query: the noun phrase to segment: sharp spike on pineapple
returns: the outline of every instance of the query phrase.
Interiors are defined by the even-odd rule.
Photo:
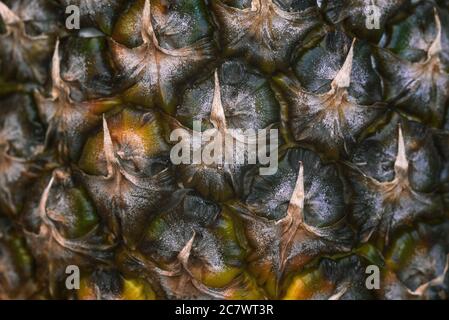
[[[221,97],[221,91],[219,79],[217,70],[215,70],[214,77],[214,96],[213,98],[210,119],[214,126],[221,131],[225,131],[227,128],[225,115]]]
[[[442,34],[442,30],[441,21],[438,13],[436,8],[434,8],[434,12],[436,28],[437,34],[434,40],[429,49],[428,53],[428,57],[429,59],[434,56],[438,54],[442,51],[442,38],[441,40]]]
[[[347,292],[349,288],[349,284],[345,284],[343,288],[338,292],[330,297],[329,298],[328,300],[340,300],[346,292]]]
[[[338,88],[347,88],[350,86],[351,80],[351,76],[353,64],[354,54],[354,47],[356,39],[354,39],[351,46],[348,54],[344,63],[342,67],[335,78],[334,79],[332,83],[332,87],[334,90]]]
[[[409,164],[407,159],[406,152],[405,143],[403,135],[402,127],[400,126],[399,125],[398,134],[398,151],[395,163],[395,172],[397,177],[405,175],[408,171]]]
[[[60,42],[58,38],[55,45],[55,47],[54,52],[52,58],[51,74],[52,80],[53,88],[62,88],[63,86],[63,81],[60,74],[60,57],[59,50]]]
[[[6,25],[10,25],[18,23],[21,23],[21,19],[1,1],[0,2],[0,15],[5,23]]]
[[[144,9],[143,8],[142,19],[142,26],[141,33],[144,43],[151,44],[152,44],[157,48],[159,48],[159,44],[157,38],[155,34],[153,25],[152,20],[151,5],[151,1],[149,0],[145,0]]]
[[[301,161],[299,164],[299,169],[298,176],[294,190],[287,210],[287,214],[286,218],[292,221],[296,219],[301,223],[303,222],[303,213],[305,192],[304,191],[304,169],[303,164]]]
[[[281,276],[284,272],[285,266],[287,262],[287,255],[289,248],[298,229],[304,221],[303,213],[305,192],[304,191],[304,172],[303,163],[299,161],[299,170],[297,180],[295,186],[287,211],[286,217],[276,222],[277,225],[281,225],[282,229],[282,233],[280,245],[280,259],[279,276],[276,285],[277,291],[280,284]]]
[[[107,164],[107,168],[108,176],[112,175],[114,171],[114,165],[116,161],[113,144],[108,125],[106,118],[103,115],[103,136],[104,150]]]
[[[186,244],[183,249],[179,252],[178,256],[178,260],[182,263],[183,267],[187,270],[188,266],[188,262],[191,252],[196,235],[195,231],[194,231],[192,236],[188,242]]]
[[[49,221],[48,220],[47,214],[47,210],[46,208],[50,192],[51,189],[53,185],[55,178],[53,174],[50,180],[43,193],[39,203],[39,214],[41,219],[45,222]]]

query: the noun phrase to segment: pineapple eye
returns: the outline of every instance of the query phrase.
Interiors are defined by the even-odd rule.
[[[415,63],[425,61],[427,57],[427,53],[435,38],[438,32],[435,21],[435,17],[434,6],[429,3],[424,3],[419,6],[415,12],[404,20],[393,25],[391,35],[389,41],[384,45],[389,49],[404,59]],[[445,36],[443,32],[443,37]]]
[[[150,175],[158,173],[153,171],[154,169],[158,170],[159,165],[154,166],[155,160],[161,164],[160,159],[163,155],[167,155],[168,148],[162,136],[162,129],[159,123],[159,116],[151,113],[147,113],[127,109],[111,118],[107,121],[109,130],[113,144],[114,154],[120,164],[124,169],[128,169],[130,173]],[[102,128],[95,136],[88,139],[84,147],[79,163],[82,170],[89,174],[107,176],[107,164],[104,149],[104,133]]]
[[[388,123],[381,128],[374,134],[361,143],[363,152],[359,153],[360,158],[369,163],[367,167],[357,168],[350,166],[355,171],[349,170],[351,183],[354,191],[353,201],[355,204],[352,218],[362,230],[362,237],[366,241],[372,237],[377,239],[380,243],[384,243],[396,232],[407,225],[412,217],[424,216],[437,218],[442,214],[441,207],[441,202],[435,188],[440,170],[439,158],[436,153],[434,142],[429,132],[424,129],[422,124],[412,121],[408,121],[395,113]],[[382,216],[373,214],[380,211],[380,204],[388,203],[390,207],[384,211]],[[377,146],[383,146],[379,150]],[[381,149],[381,153],[376,152]]]
[[[111,95],[113,88],[113,67],[107,53],[108,47],[107,40],[104,35],[96,35],[91,32],[93,36],[87,37],[82,36],[78,37],[70,37],[61,41],[61,62],[60,71],[61,77],[66,84],[70,86],[70,98],[77,102],[97,99],[97,98]]]
[[[269,82],[263,75],[241,60],[232,59],[222,64],[214,73],[205,78],[200,78],[185,91],[182,99],[183,103],[178,107],[175,116],[181,124],[172,125],[174,129],[186,130],[188,128],[193,128],[194,121],[201,119],[203,129],[218,130],[212,119],[212,107],[217,87],[220,91],[220,104],[225,116],[226,130],[238,129],[244,132],[248,130],[259,130],[271,127],[276,128],[280,120],[279,103],[276,99],[276,95]],[[220,166],[213,164],[209,166],[192,164],[188,165],[181,165],[176,168],[180,174],[181,180],[185,187],[195,188],[204,196],[215,200],[222,201],[228,199],[241,190],[245,171],[250,169],[251,165],[247,163],[239,164],[235,163],[230,165],[230,171]]]
[[[1,105],[2,111],[0,115],[0,193],[0,210],[4,211],[9,215],[15,215],[18,209],[23,206],[22,199],[23,195],[15,191],[16,188],[25,188],[33,176],[38,175],[41,169],[41,164],[32,164],[38,160],[38,156],[43,149],[44,139],[44,130],[39,120],[32,98],[25,94],[12,94],[2,100]]]
[[[264,177],[256,176],[254,180],[249,193],[246,198],[246,204],[259,215],[271,220],[278,220],[285,217],[288,209],[297,179],[298,163],[302,160],[305,170],[305,177],[304,186],[305,190],[304,215],[307,222],[315,226],[329,225],[341,218],[344,214],[343,187],[334,166],[325,166],[317,155],[307,150],[297,149],[293,149],[288,151],[280,163],[278,173],[272,176]]]

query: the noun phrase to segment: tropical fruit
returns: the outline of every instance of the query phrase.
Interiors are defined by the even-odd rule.
[[[446,0],[176,0],[1,0],[0,9],[0,299],[449,299],[449,6]],[[211,149],[208,141],[221,138],[218,149]],[[80,29],[72,28],[69,22],[79,20]],[[231,157],[229,162],[220,158],[219,151]]]

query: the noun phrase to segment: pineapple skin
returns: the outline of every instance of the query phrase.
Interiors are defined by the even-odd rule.
[[[387,299],[449,299],[449,3],[445,0],[321,0],[1,0],[0,5],[0,299],[105,299],[110,300],[200,299],[253,300],[260,299]],[[169,154],[175,144],[169,137],[176,128],[191,137],[194,121],[199,121],[202,129],[226,134],[230,129],[278,129],[278,172],[268,176],[261,175],[258,164],[209,165],[187,164],[174,165]],[[66,8],[71,5],[79,7],[81,30],[66,29]],[[378,28],[367,27],[367,6],[374,3],[379,13]],[[79,288],[67,287],[68,271],[74,265],[80,271]],[[368,286],[371,268],[379,271],[379,289]]]

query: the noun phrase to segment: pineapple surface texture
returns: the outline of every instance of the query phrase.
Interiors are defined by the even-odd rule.
[[[449,300],[449,0],[0,0],[0,299],[122,299],[126,300],[195,299],[254,300],[258,299]],[[171,154],[177,142],[169,137],[176,131],[190,141],[203,132],[230,135],[235,129],[260,131],[266,129],[279,132],[275,143],[277,171],[263,175],[261,163],[175,163]]]

